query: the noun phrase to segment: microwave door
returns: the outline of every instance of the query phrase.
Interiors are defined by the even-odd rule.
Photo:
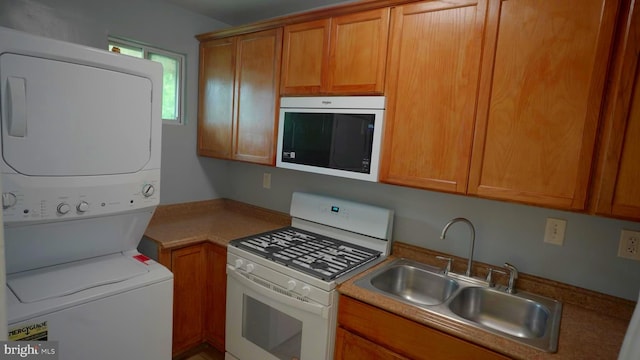
[[[332,114],[320,113],[296,113],[287,113],[285,117],[283,143],[283,161],[293,163],[324,167],[328,167],[330,160],[330,151],[333,128],[333,121]]]
[[[335,114],[334,116],[330,163],[330,167],[337,169],[365,173],[370,173],[370,156],[373,144],[373,115],[363,114]]]

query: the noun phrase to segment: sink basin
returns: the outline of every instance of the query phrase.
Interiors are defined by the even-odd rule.
[[[397,296],[414,303],[422,305],[435,305],[443,302],[451,296],[459,286],[457,282],[435,273],[406,264],[400,264],[389,268],[372,278],[370,282],[372,286],[384,292]]]
[[[460,291],[457,295],[449,304],[449,309],[455,314],[463,318],[495,330],[520,338],[542,338],[547,330],[551,311],[544,305],[538,302],[485,288],[477,287],[467,287]]]
[[[489,287],[487,282],[477,279],[451,273],[446,277],[439,268],[406,259],[398,259],[356,280],[355,285],[463,324],[495,334],[546,352],[553,352],[557,350],[562,304],[552,299],[525,292],[510,294],[504,291],[505,286]]]
[[[376,272],[365,279],[358,280],[356,284],[361,287],[371,290],[381,292],[386,295],[392,296],[404,302],[414,305],[434,305],[442,303],[448,299],[459,287],[458,282],[439,273],[439,268],[432,267],[411,262],[407,260],[401,260]]]

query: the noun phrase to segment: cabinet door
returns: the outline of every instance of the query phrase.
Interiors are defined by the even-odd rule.
[[[327,93],[383,93],[389,26],[389,8],[379,9],[336,17],[331,20],[331,29],[329,59],[329,67],[327,77]]]
[[[566,209],[584,210],[596,135],[614,25],[619,0],[503,0],[498,2],[499,7],[490,11],[485,52],[470,176],[469,193],[490,198],[502,199]]]
[[[402,356],[374,343],[347,331],[338,326],[337,330],[336,339],[335,360],[360,360],[364,359],[371,360],[408,360],[408,358]]]
[[[417,3],[394,8],[392,15],[389,71],[387,75],[387,107],[385,133],[381,171],[381,181],[391,183],[423,188],[462,193],[466,192],[474,124],[474,118],[481,60],[482,37],[487,4],[485,0],[456,0],[444,2],[438,1]]]
[[[204,268],[205,256],[204,247],[200,244],[172,251],[172,271],[174,275],[173,344],[173,355],[178,354],[202,342],[203,338],[203,324],[204,314],[203,310],[205,273]]]
[[[282,28],[270,30],[241,36],[237,38],[236,86],[233,149],[233,159],[271,165],[275,164],[275,136],[277,127],[278,89],[282,36]]]
[[[310,94],[319,93],[326,87],[324,74],[326,74],[328,65],[330,18],[293,25],[285,26],[283,37],[283,54],[282,67],[281,94]]]
[[[226,248],[222,246],[209,243],[206,246],[206,284],[205,307],[206,311],[205,330],[205,338],[209,343],[221,352],[225,351],[226,288]]]
[[[618,49],[612,78],[603,137],[603,169],[596,181],[598,198],[596,212],[605,215],[611,215],[633,220],[640,220],[640,161],[640,144],[638,140],[640,136],[640,63],[637,56],[640,52],[640,8],[636,1],[632,1],[630,11],[625,14],[620,33]]]
[[[200,44],[199,95],[198,124],[198,155],[225,158],[231,158],[233,106],[234,98],[235,38],[229,38],[204,42]]]

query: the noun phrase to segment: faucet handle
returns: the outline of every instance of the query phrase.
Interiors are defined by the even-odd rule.
[[[444,275],[447,275],[451,270],[453,259],[454,258],[441,256],[436,256],[437,259],[447,261],[447,264],[444,270]]]
[[[488,272],[486,278],[486,282],[488,283],[489,287],[495,287],[495,282],[493,278],[493,273],[500,273],[506,275],[507,275],[507,272],[502,270],[496,269],[489,267]]]
[[[512,294],[516,292],[515,285],[515,281],[518,277],[519,273],[516,267],[506,262],[505,262],[504,266],[509,272],[509,280],[507,289],[505,291],[508,293]]]

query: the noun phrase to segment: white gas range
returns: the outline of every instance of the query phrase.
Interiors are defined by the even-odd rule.
[[[299,359],[308,360],[333,358],[338,296],[336,286],[350,277],[384,260],[390,254],[393,210],[343,200],[304,193],[293,193],[291,206],[292,226],[232,241],[228,246],[227,281],[226,359],[250,360],[255,359]]]

